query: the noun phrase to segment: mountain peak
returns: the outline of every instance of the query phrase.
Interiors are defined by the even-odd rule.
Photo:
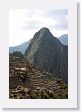
[[[48,28],[44,27],[42,28],[37,32],[35,33],[34,38],[45,38],[54,37]]]
[[[39,30],[40,31],[46,32],[44,31],[50,31],[48,28],[44,27]]]
[[[62,44],[61,43],[57,38],[53,36],[49,29],[44,27],[45,28],[40,29],[37,33],[36,32],[28,48],[25,52],[25,55],[27,59],[28,60],[32,63],[36,65],[41,67],[43,69],[49,72],[50,73],[54,73],[58,74],[58,77],[63,79],[63,82],[64,80],[67,84],[67,78],[68,80],[67,76],[68,76],[67,70],[68,72],[68,57],[67,59],[68,53],[68,48]]]
[[[63,45],[68,45],[68,34],[65,34],[63,35],[58,38]]]

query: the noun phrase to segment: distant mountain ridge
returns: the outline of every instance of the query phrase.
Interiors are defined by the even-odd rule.
[[[20,51],[23,55],[25,52],[25,51],[29,45],[29,43],[32,41],[30,40],[28,41],[23,43],[17,46],[11,47],[9,47],[9,52],[12,53],[16,51]]]
[[[63,35],[58,38],[63,45],[68,45],[68,34],[65,34]]]
[[[25,51],[28,47],[31,41],[31,40],[28,41],[23,43],[19,45],[13,47],[9,47],[9,52],[12,53],[16,51],[20,51],[23,55],[25,52]],[[65,34],[63,35],[58,38],[63,45],[68,45],[68,34]]]
[[[68,83],[68,47],[67,45],[63,45],[57,38],[53,36],[49,29],[44,27],[45,28],[40,29],[38,32],[37,31],[33,37],[33,40],[32,38],[31,42],[25,52],[25,55],[27,59],[28,60],[32,63],[51,73],[59,74],[58,75],[59,79],[60,78],[67,83]]]

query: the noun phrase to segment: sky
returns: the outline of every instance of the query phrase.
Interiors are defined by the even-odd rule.
[[[15,46],[27,41],[31,39],[32,37],[33,39],[34,34],[43,27],[47,27],[55,37],[59,37],[64,34],[68,34],[68,10],[66,9],[60,9],[52,10],[30,9],[9,9],[9,46]]]

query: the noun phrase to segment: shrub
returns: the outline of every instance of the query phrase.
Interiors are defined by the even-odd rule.
[[[30,97],[33,99],[38,99],[38,98],[37,94],[33,91],[30,92]]]

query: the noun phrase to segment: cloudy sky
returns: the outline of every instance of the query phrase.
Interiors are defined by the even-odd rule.
[[[57,37],[59,37],[63,34],[67,34],[68,32],[68,10],[63,9],[53,10],[47,10],[33,9],[29,10],[31,9],[10,9],[9,12],[9,46],[15,46],[27,41],[31,39],[36,32],[43,27],[45,27],[49,28],[53,35]]]

